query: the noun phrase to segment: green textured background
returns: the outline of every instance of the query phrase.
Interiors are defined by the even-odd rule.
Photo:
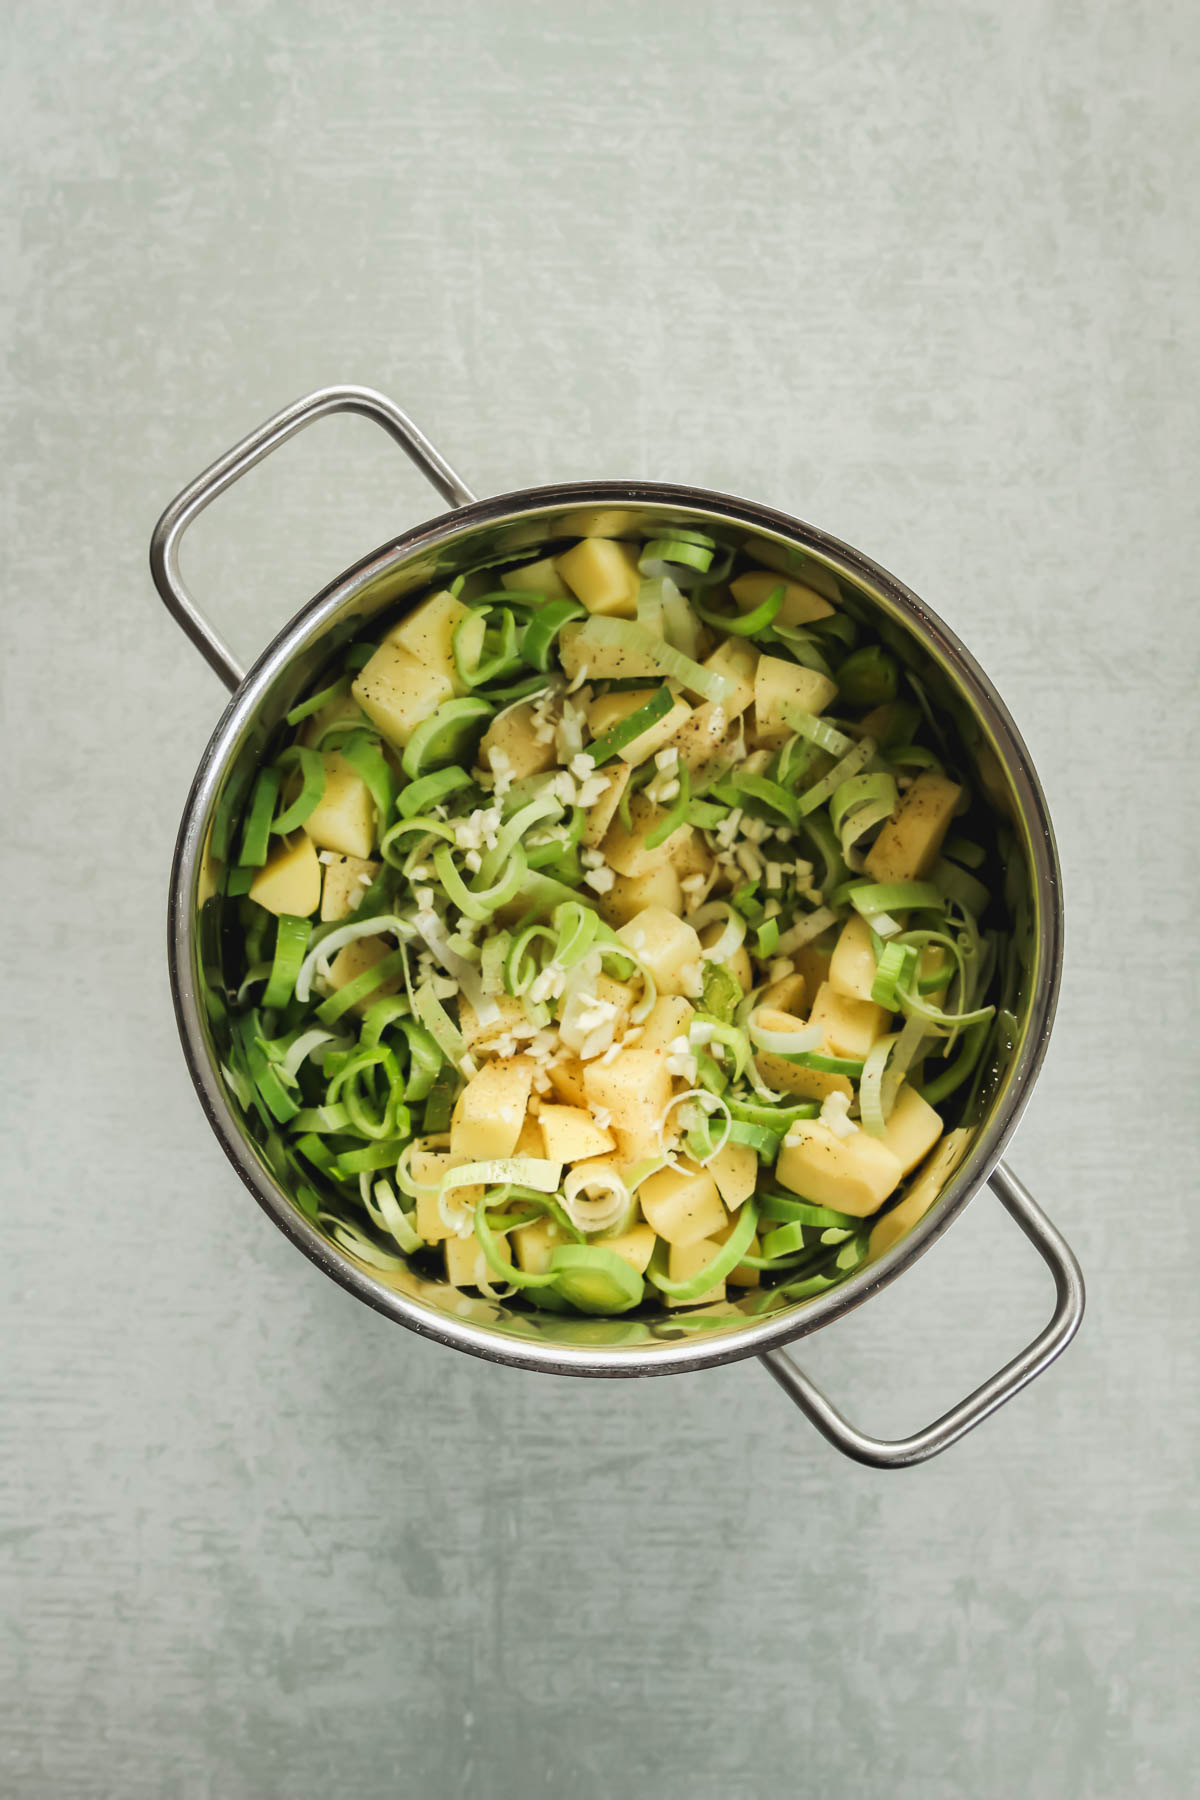
[[[4,638],[6,859],[0,1791],[21,1800],[376,1800],[376,1796],[892,1800],[1181,1800],[1195,1791],[1196,1339],[1195,738],[1197,12],[1171,0],[681,4],[143,4],[43,2],[9,12],[4,59]],[[690,481],[764,499],[858,543],[922,593],[971,644],[1019,720],[1046,783],[1065,862],[1070,944],[1058,1029],[1012,1161],[1077,1247],[1090,1282],[1090,1317],[1064,1361],[976,1435],[924,1470],[886,1477],[841,1462],[754,1364],[638,1385],[555,1381],[480,1364],[410,1338],[318,1276],[252,1206],[204,1126],[178,1055],[164,972],[164,888],[178,812],[223,695],[152,598],[144,557],[154,516],[181,483],[280,403],[336,379],[372,382],[407,407],[478,491],[603,475]],[[1045,1273],[995,1202],[982,1197],[904,1282],[804,1348],[804,1360],[866,1426],[909,1430],[989,1373],[1039,1327],[1051,1304]],[[369,424],[337,421],[308,434],[203,521],[185,558],[192,582],[245,655],[338,567],[438,505]]]

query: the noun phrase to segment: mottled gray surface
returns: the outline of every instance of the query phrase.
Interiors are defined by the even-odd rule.
[[[1195,829],[1196,544],[1197,12],[1175,0],[943,0],[942,5],[359,3],[38,3],[9,16],[3,94],[6,841],[6,1018],[0,1790],[21,1800],[613,1796],[1175,1800],[1196,1791],[1188,1565],[1195,1572]],[[856,541],[920,590],[968,639],[1014,711],[1042,771],[1061,837],[1071,917],[1065,989],[1051,1056],[1012,1159],[1076,1244],[1091,1283],[1085,1332],[1055,1371],[938,1464],[893,1477],[842,1464],[755,1365],[633,1386],[563,1382],[488,1367],[411,1339],[316,1275],[249,1203],[206,1130],[178,1057],[163,967],[163,899],[175,821],[222,694],[150,597],[144,549],[158,507],[231,439],[307,387],[342,378],[374,382],[409,407],[481,493],[557,477],[660,476],[758,496]],[[1006,1358],[1048,1311],[1047,1279],[995,1202],[981,1200],[897,1289],[811,1344],[807,1362],[872,1427],[909,1429]],[[338,422],[296,445],[204,522],[187,561],[195,583],[245,651],[356,552],[436,507],[366,424]]]

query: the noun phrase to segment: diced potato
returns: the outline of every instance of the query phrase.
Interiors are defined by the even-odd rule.
[[[616,753],[631,768],[645,761],[670,740],[692,714],[692,708],[681,697],[675,696],[670,710]],[[588,711],[588,724],[593,737],[598,737],[626,719],[649,701],[657,689],[620,690],[594,700]]]
[[[336,954],[330,966],[328,978],[331,987],[335,992],[346,986],[360,975],[373,968],[391,954],[395,947],[378,936],[369,936],[350,941]],[[399,973],[383,980],[349,1009],[361,1016],[374,1001],[398,991],[403,984],[403,976]]]
[[[596,642],[589,634],[587,628],[588,621],[574,621],[563,626],[558,637],[559,658],[567,680],[634,679],[653,681],[662,679],[656,658],[650,652],[618,644]]]
[[[443,702],[453,696],[453,686],[444,669],[436,666],[423,666],[398,643],[384,641],[369,659],[352,686],[352,693],[368,717],[385,738],[396,747],[404,748],[419,724]]]
[[[877,1210],[898,1185],[903,1175],[899,1159],[882,1142],[859,1128],[848,1138],[840,1137],[815,1120],[794,1123],[782,1144],[776,1164],[776,1176],[782,1185],[806,1200],[857,1217],[865,1217]]]
[[[556,564],[559,575],[590,613],[636,620],[638,594],[642,578],[637,568],[638,550],[630,545],[607,538],[594,536],[584,538],[570,550],[559,556]]]
[[[586,823],[581,838],[581,843],[584,847],[593,848],[599,846],[615,816],[623,794],[628,784],[632,771],[628,764],[619,761],[611,765],[605,765],[601,771],[608,783],[606,791],[588,810]]]
[[[793,954],[792,958],[797,972],[803,976],[807,994],[814,995],[829,976],[833,953],[827,949],[820,949],[809,943]],[[799,1012],[798,1008],[794,1006],[788,1010]]]
[[[621,1234],[603,1239],[603,1247],[622,1257],[639,1273],[644,1274],[649,1264],[657,1239],[653,1227],[640,1222]]]
[[[798,707],[809,713],[820,714],[831,704],[837,693],[836,684],[816,671],[780,658],[763,655],[756,668],[754,699],[757,736],[761,743],[780,743],[795,734],[785,715],[788,709]]]
[[[533,1274],[542,1274],[548,1272],[555,1251],[570,1239],[558,1222],[550,1217],[534,1219],[527,1225],[518,1227],[509,1234],[508,1240],[514,1261],[522,1271]]]
[[[800,1015],[804,1006],[806,991],[805,977],[797,971],[769,984],[764,988],[759,1004],[764,1007],[794,1015]]]
[[[543,1103],[538,1118],[545,1147],[542,1154],[551,1160],[566,1164],[609,1153],[616,1149],[615,1139],[609,1131],[599,1127],[587,1108]]]
[[[929,1210],[962,1160],[974,1134],[970,1128],[961,1128],[949,1133],[926,1163],[901,1200],[872,1227],[868,1245],[869,1260],[876,1260],[909,1232]]]
[[[657,807],[640,792],[634,798],[629,809],[632,829],[628,831],[619,817],[610,825],[601,846],[607,862],[618,874],[639,877],[668,862],[677,869],[684,863],[683,872],[691,872],[689,865],[694,852],[695,830],[687,825],[680,826],[660,844],[650,848],[645,840],[665,818],[667,809]]]
[[[731,747],[735,736],[728,711],[722,702],[706,701],[695,708],[691,716],[674,735],[668,744],[676,749],[680,763],[686,766],[693,776],[697,776]]]
[[[599,909],[606,922],[615,928],[627,922],[648,906],[661,905],[672,911],[682,912],[683,895],[679,872],[669,863],[665,863],[637,876],[616,875],[612,888],[599,897]]]
[[[757,647],[743,639],[731,636],[723,640],[716,649],[703,659],[702,665],[706,670],[724,677],[732,683],[732,690],[719,704],[723,707],[727,720],[734,721],[754,703],[756,674],[761,655]]]
[[[489,1280],[488,1267],[478,1242],[473,1233],[466,1237],[451,1236],[443,1240],[447,1282],[458,1288],[479,1285],[480,1280]]]
[[[659,992],[663,994],[687,994],[696,991],[702,944],[695,929],[667,908],[651,905],[618,930],[617,935],[649,971]]]
[[[786,1061],[781,1055],[759,1050],[755,1056],[756,1065],[765,1082],[774,1089],[804,1099],[823,1101],[830,1093],[842,1093],[851,1098],[854,1090],[848,1077],[812,1069]],[[805,1021],[800,1017],[759,1005],[755,1017],[764,1028],[780,1032],[798,1032],[804,1028]]]
[[[814,997],[810,1013],[810,1024],[821,1028],[825,1045],[834,1056],[863,1060],[875,1042],[888,1031],[891,1015],[886,1009],[872,1002],[852,999],[838,992],[829,981],[822,984]]]
[[[601,1108],[608,1113],[621,1155],[629,1162],[658,1153],[662,1145],[661,1120],[672,1095],[671,1080],[663,1056],[636,1046],[620,1051],[611,1063],[591,1062],[584,1066],[584,1086],[588,1106],[594,1111]]]
[[[378,873],[380,863],[351,855],[340,855],[322,863],[323,873],[320,913],[322,923],[344,919],[355,910],[359,899]]]
[[[754,571],[737,578],[731,585],[731,591],[741,611],[748,612],[761,605],[782,585],[785,591],[783,603],[776,617],[778,622],[786,626],[801,626],[831,615],[835,609],[810,587],[771,572]]]
[[[662,1169],[641,1184],[638,1195],[644,1216],[659,1236],[669,1243],[685,1246],[722,1230],[729,1221],[712,1173],[686,1160],[680,1167]]]
[[[548,599],[569,598],[569,592],[557,570],[555,558],[546,557],[503,574],[500,578],[502,588],[515,593],[537,593]]]
[[[753,1288],[760,1284],[761,1277],[759,1269],[747,1267],[744,1263],[736,1266],[726,1278],[728,1284],[739,1288]],[[757,1231],[751,1238],[746,1254],[750,1256],[761,1256],[761,1242]],[[724,1245],[737,1227],[738,1222],[735,1216],[723,1232],[717,1235],[717,1242]]]
[[[499,766],[516,781],[556,768],[557,752],[553,736],[544,740],[535,734],[532,702],[527,702],[501,713],[488,728],[481,741],[479,749],[479,762],[483,768],[494,770],[500,757]]]
[[[470,1002],[460,995],[458,1003],[459,1029],[467,1047],[477,1053],[487,1053],[488,1049],[496,1040],[509,1034],[515,1025],[524,1025],[527,1019],[521,1000],[503,993],[493,997],[500,1016],[491,1023],[480,1025],[478,1017]]]
[[[930,1151],[941,1135],[943,1127],[941,1117],[914,1088],[905,1083],[899,1089],[881,1140],[899,1160],[903,1175],[909,1175]]]
[[[753,984],[753,970],[749,953],[743,943],[725,961],[723,965],[746,992]],[[700,934],[700,942],[703,949],[708,950],[715,944],[725,930],[724,923],[718,920],[706,927]]]
[[[547,1071],[555,1096],[564,1104],[583,1108],[587,1107],[587,1097],[584,1085],[582,1061],[575,1057],[567,1057],[547,1065]]]
[[[962,787],[939,774],[926,771],[919,774],[902,797],[865,857],[865,870],[875,882],[920,881],[930,873],[940,853],[942,843],[962,793]]]
[[[547,1149],[539,1117],[535,1117],[532,1113],[528,1113],[524,1121],[513,1152],[514,1156],[523,1157],[531,1157],[556,1160]]]
[[[283,839],[269,856],[267,862],[254,877],[249,889],[249,897],[269,911],[278,914],[289,913],[304,917],[311,915],[319,906],[321,890],[321,868],[314,845],[306,835],[299,833],[288,839]]]
[[[321,754],[326,777],[324,791],[321,799],[305,821],[304,830],[318,848],[338,852],[359,859],[367,859],[375,845],[376,823],[375,807],[368,786],[338,751],[328,751]]]
[[[447,1148],[418,1148],[413,1151],[409,1164],[409,1172],[417,1188],[415,1228],[425,1242],[431,1244],[439,1242],[450,1236],[451,1232],[442,1219],[438,1204],[438,1193],[442,1177],[455,1163]],[[464,1207],[474,1207],[485,1191],[482,1186],[453,1190],[455,1203]],[[448,1144],[448,1137],[436,1141],[442,1145]]]
[[[672,1244],[668,1256],[668,1276],[672,1281],[681,1282],[692,1279],[720,1253],[720,1241],[704,1237],[686,1244]],[[668,1307],[704,1305],[723,1300],[725,1296],[725,1281],[719,1281],[694,1300],[682,1300],[668,1295],[664,1297]]]
[[[644,1022],[638,1042],[642,1049],[666,1052],[673,1041],[680,1036],[686,1036],[695,1008],[687,999],[674,995],[660,995]]]
[[[722,1200],[731,1210],[739,1207],[755,1192],[758,1176],[758,1159],[754,1150],[747,1145],[728,1143],[704,1165],[715,1181]]]
[[[841,931],[831,958],[828,980],[831,987],[843,996],[863,1002],[871,1002],[871,989],[877,973],[877,965],[872,943],[871,930],[866,920],[856,914],[847,920]]]
[[[467,692],[466,686],[459,680],[453,657],[453,633],[458,624],[472,615],[470,609],[447,591],[440,591],[424,601],[395,625],[386,635],[384,641],[397,644],[421,665],[439,670],[450,680],[456,693]]]
[[[470,1080],[457,1101],[451,1125],[451,1152],[458,1161],[487,1161],[511,1156],[521,1132],[529,1102],[535,1065],[531,1057],[521,1055],[489,1062]]]

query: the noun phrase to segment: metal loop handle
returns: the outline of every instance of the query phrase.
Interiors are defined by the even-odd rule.
[[[909,1467],[940,1454],[999,1408],[1048,1367],[1066,1347],[1078,1329],[1084,1313],[1085,1289],[1079,1265],[1068,1245],[1025,1188],[1003,1164],[996,1165],[989,1184],[1053,1273],[1057,1299],[1052,1319],[1035,1340],[1000,1371],[924,1430],[900,1440],[879,1440],[859,1430],[846,1419],[783,1350],[766,1351],[760,1359],[787,1394],[837,1449],[854,1460],[878,1468]]]
[[[273,451],[318,418],[344,412],[361,414],[382,426],[445,499],[453,506],[468,504],[476,497],[407,415],[382,394],[366,387],[343,385],[318,390],[283,409],[233,447],[180,492],[163,513],[154,530],[150,550],[151,573],[159,593],[169,612],[230,690],[237,688],[245,672],[223,639],[199,609],[183,581],[179,569],[179,545],[188,526],[219,495]]]

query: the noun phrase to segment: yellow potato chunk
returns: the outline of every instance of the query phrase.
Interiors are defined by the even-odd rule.
[[[747,1145],[728,1143],[704,1165],[713,1178],[722,1200],[727,1207],[736,1210],[755,1192],[758,1175],[758,1159],[754,1150]]]
[[[447,1282],[457,1288],[479,1285],[480,1281],[489,1279],[488,1267],[478,1242],[473,1233],[467,1237],[449,1236],[444,1240],[444,1252]]]
[[[548,599],[569,598],[569,592],[557,570],[555,558],[546,557],[507,572],[500,576],[501,587],[518,594],[537,593]]]
[[[868,1244],[869,1261],[876,1260],[909,1232],[929,1210],[962,1160],[973,1134],[969,1128],[961,1128],[949,1134],[928,1160],[903,1198],[872,1227]]]
[[[633,767],[646,760],[667,743],[686,722],[693,710],[681,697],[675,696],[671,709],[617,752],[621,760]],[[618,691],[601,697],[593,702],[588,711],[588,724],[593,737],[598,737],[626,719],[651,699],[657,690],[650,688]]]
[[[289,913],[304,917],[311,915],[319,906],[321,891],[321,867],[312,840],[301,833],[281,841],[269,856],[267,862],[254,877],[249,889],[249,897],[269,911],[278,914]]]
[[[727,720],[734,721],[754,703],[756,674],[761,654],[755,646],[744,640],[732,636],[727,638],[703,660],[702,667],[726,678],[732,685],[732,690],[718,703],[723,709]]]
[[[355,911],[360,898],[377,874],[380,866],[378,862],[343,854],[323,863],[323,876],[320,913],[321,922],[338,921]]]
[[[589,634],[585,620],[563,625],[558,638],[559,657],[563,671],[569,680],[627,679],[660,680],[661,675],[656,658],[648,651],[611,643],[599,644]]]
[[[509,1157],[513,1154],[523,1126],[531,1091],[535,1064],[528,1055],[490,1061],[470,1080],[457,1101],[451,1125],[451,1151],[457,1161],[487,1161]]]
[[[638,1272],[644,1274],[649,1264],[657,1239],[653,1228],[647,1224],[640,1223],[613,1237],[606,1237],[602,1240],[604,1248],[620,1256]]]
[[[797,707],[819,716],[831,703],[837,694],[836,684],[816,671],[780,658],[763,655],[756,668],[754,699],[756,728],[759,741],[765,744],[781,743],[794,734],[794,727],[787,722],[787,709]]]
[[[610,826],[601,845],[607,864],[621,875],[637,877],[668,863],[679,869],[681,861],[686,865],[693,855],[696,833],[691,826],[681,825],[661,843],[651,847],[646,841],[666,815],[666,810],[655,805],[639,792],[630,805],[631,830],[618,817]]]
[[[588,1103],[584,1082],[582,1061],[574,1057],[567,1057],[548,1065],[547,1071],[554,1093],[563,1104],[586,1109]]]
[[[531,701],[500,714],[489,727],[480,743],[479,760],[481,767],[495,771],[498,767],[517,781],[553,769],[557,763],[557,754],[553,736],[545,738],[536,735]]]
[[[881,1140],[898,1159],[904,1176],[910,1174],[930,1151],[942,1133],[942,1121],[936,1110],[926,1102],[914,1088],[905,1083],[899,1089]]]
[[[757,1067],[765,1082],[774,1089],[804,1099],[823,1101],[830,1093],[842,1093],[851,1098],[853,1091],[852,1084],[846,1076],[808,1068],[788,1062],[781,1055],[758,1050],[755,1058]],[[804,1028],[805,1021],[798,1016],[761,1006],[756,1009],[755,1018],[766,1029],[781,1032],[798,1032]]]
[[[754,681],[760,653],[752,646],[730,639],[704,659],[704,666],[728,678],[733,683],[732,692],[722,700],[702,702],[666,742],[677,751],[679,759],[694,776],[729,747],[734,737],[733,725],[754,701]]]
[[[901,798],[890,819],[886,821],[865,858],[865,870],[877,882],[912,881],[923,879],[932,871],[962,792],[962,787],[939,774],[927,771],[920,774]]]
[[[877,965],[872,943],[870,928],[865,919],[856,914],[846,921],[835,945],[829,967],[828,984],[840,995],[863,1002],[870,1002],[872,985],[877,974]]]
[[[550,1158],[550,1154],[547,1150],[539,1119],[531,1113],[526,1115],[513,1152],[514,1156],[523,1157]]]
[[[886,1009],[872,1002],[852,999],[839,993],[828,980],[817,990],[810,1012],[810,1024],[821,1027],[825,1044],[833,1055],[850,1059],[864,1059],[875,1042],[887,1032],[890,1022],[890,1014]]]
[[[701,948],[700,939],[694,928],[665,907],[651,905],[618,929],[617,935],[649,971],[659,993],[679,995],[697,991]]]
[[[607,538],[593,536],[584,538],[570,550],[557,558],[557,570],[562,579],[590,613],[636,620],[638,595],[641,579],[637,566],[638,551],[630,545]]]
[[[588,1107],[607,1111],[620,1153],[628,1162],[656,1154],[662,1146],[661,1121],[671,1097],[671,1080],[662,1055],[636,1046],[619,1052],[611,1063],[591,1062],[584,1066],[584,1086]]]
[[[608,783],[607,789],[588,809],[586,822],[581,838],[581,843],[584,847],[593,848],[599,846],[615,816],[622,796],[628,784],[632,771],[629,765],[622,761],[612,765],[606,765],[601,771]]]
[[[330,966],[328,978],[331,989],[338,991],[389,956],[396,947],[379,936],[369,936],[350,941],[336,954]],[[362,998],[351,1006],[350,1011],[362,1015],[374,1001],[398,991],[403,983],[403,976],[398,973],[381,981]]]
[[[807,944],[792,956],[797,972],[803,976],[807,993],[813,996],[828,978],[833,954],[827,949],[818,949],[814,944]],[[793,1013],[799,1009],[792,1007]]]
[[[458,678],[453,655],[453,634],[458,624],[472,615],[470,609],[447,591],[441,591],[421,603],[386,634],[384,641],[396,644],[421,664],[441,671],[452,684],[456,693],[466,693],[466,687]]]
[[[763,604],[781,585],[785,591],[783,603],[776,618],[779,623],[788,626],[801,626],[831,615],[835,609],[810,587],[772,572],[754,571],[738,577],[731,585],[731,592],[741,611],[748,612]]]
[[[444,1137],[438,1140],[424,1140],[422,1147],[413,1150],[409,1164],[409,1172],[417,1188],[415,1230],[426,1243],[432,1244],[442,1241],[453,1234],[443,1220],[437,1203],[441,1178],[455,1163],[446,1146],[448,1140]],[[455,1205],[473,1208],[485,1191],[482,1186],[453,1190]],[[436,1143],[441,1147],[424,1147]]]
[[[318,847],[362,860],[368,859],[375,843],[376,817],[374,804],[368,786],[338,751],[328,751],[321,754],[326,778],[322,797],[305,822],[304,830]]]
[[[668,1256],[668,1276],[672,1281],[681,1282],[689,1280],[703,1270],[719,1253],[721,1246],[715,1239],[704,1237],[686,1244],[672,1244]],[[667,1307],[694,1306],[710,1304],[725,1299],[725,1283],[722,1279],[694,1300],[683,1300],[669,1295],[664,1296]]]
[[[533,1274],[543,1274],[549,1270],[555,1251],[565,1243],[572,1241],[555,1219],[546,1217],[533,1220],[527,1225],[518,1227],[508,1235],[511,1256],[521,1270]]]
[[[642,1049],[666,1052],[673,1041],[681,1035],[686,1036],[695,1010],[688,999],[673,995],[660,995],[644,1022],[638,1042]]]
[[[722,1230],[729,1221],[715,1180],[711,1173],[695,1164],[686,1163],[679,1167],[661,1170],[644,1181],[638,1189],[638,1196],[644,1216],[657,1234],[670,1244],[687,1246]]]
[[[511,1032],[516,1025],[524,1025],[526,1021],[524,1007],[519,999],[502,993],[493,998],[500,1017],[482,1026],[470,1002],[461,995],[458,1002],[459,1028],[467,1047],[477,1054],[486,1054],[495,1041]]]
[[[776,1177],[786,1188],[807,1200],[859,1218],[875,1212],[903,1179],[899,1159],[880,1141],[861,1129],[843,1139],[815,1120],[794,1123],[782,1144],[776,1164]]]
[[[586,1108],[543,1103],[538,1118],[545,1148],[542,1153],[551,1160],[566,1164],[606,1154],[616,1149],[615,1139],[609,1131],[600,1127]]]
[[[453,686],[444,668],[423,666],[398,643],[384,641],[370,658],[353,684],[351,692],[372,723],[391,744],[404,749],[419,724],[443,702],[453,696]]]
[[[769,1009],[799,1015],[803,1009],[806,993],[805,977],[797,971],[765,986],[759,1004]]]
[[[648,906],[661,905],[674,912],[682,912],[683,894],[679,872],[669,863],[665,863],[636,876],[617,875],[611,889],[599,897],[599,909],[606,922],[615,927],[628,922]]]

